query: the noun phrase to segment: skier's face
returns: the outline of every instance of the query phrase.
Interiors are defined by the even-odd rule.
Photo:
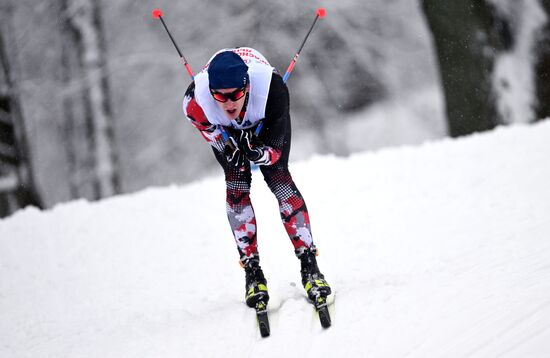
[[[218,100],[215,101],[227,117],[231,120],[237,118],[243,108],[247,93],[249,89],[249,84],[244,90],[244,92],[240,92],[241,89],[236,88],[220,89],[213,89],[212,92],[214,94],[225,94],[230,95],[225,98],[227,102],[222,102]],[[233,100],[234,98],[238,98],[237,100]],[[216,97],[213,98],[216,99]]]

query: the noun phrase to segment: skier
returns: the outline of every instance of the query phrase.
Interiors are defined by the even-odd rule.
[[[317,251],[312,239],[309,217],[305,202],[294,182],[288,169],[288,163],[291,141],[291,127],[289,111],[289,95],[287,87],[282,78],[263,56],[256,49],[242,47],[217,51],[186,90],[183,105],[184,113],[212,147],[215,156],[224,171],[226,184],[226,211],[240,257],[240,261],[245,271],[246,285],[245,298],[247,306],[254,307],[260,302],[267,304],[269,298],[266,280],[262,271],[257,246],[256,221],[250,197],[251,175],[250,161],[258,166],[268,186],[278,200],[281,219],[294,247],[295,253],[301,263],[302,283],[310,300],[330,295],[331,290],[316,262]],[[258,135],[254,133],[260,124],[262,128]]]

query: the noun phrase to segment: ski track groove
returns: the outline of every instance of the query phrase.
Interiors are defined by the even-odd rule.
[[[510,332],[517,329],[522,326],[527,322],[546,308],[550,307],[550,301],[548,301],[527,312],[523,316],[511,321],[510,321],[495,333],[489,335],[481,342],[470,350],[465,353],[465,357],[474,357],[492,343],[496,343],[497,339],[499,344],[502,343],[505,345],[511,346],[512,344],[510,340],[502,339]],[[521,340],[513,342],[516,347],[526,340]],[[479,357],[486,357],[488,354],[480,354]],[[510,337],[506,337],[516,340],[519,338]],[[501,353],[499,355],[501,356],[505,353]],[[534,337],[530,334],[530,338]]]

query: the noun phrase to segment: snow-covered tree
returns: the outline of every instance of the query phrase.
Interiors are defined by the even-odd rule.
[[[108,78],[106,47],[101,10],[101,0],[62,0],[61,7],[64,21],[62,61],[64,69],[63,81],[66,85],[64,100],[65,125],[67,156],[71,179],[71,191],[73,196],[78,196],[88,185],[92,189],[91,198],[98,199],[120,193],[120,184],[118,158],[114,134],[114,121],[111,105],[111,93]],[[87,144],[85,150],[79,149],[80,138]]]

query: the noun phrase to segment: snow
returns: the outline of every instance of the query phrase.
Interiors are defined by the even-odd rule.
[[[308,202],[315,241],[320,250],[319,265],[336,292],[331,310],[334,326],[323,331],[299,283],[299,265],[279,219],[277,204],[258,173],[254,174],[252,197],[256,210],[262,264],[271,294],[271,338],[260,338],[253,311],[244,305],[244,277],[225,215],[223,178],[219,176],[186,185],[151,189],[94,203],[75,201],[43,212],[28,208],[0,222],[0,357],[8,357],[512,357],[546,357],[550,349],[550,182],[550,119],[537,124],[502,127],[490,133],[352,155],[347,158],[317,156],[308,161],[293,164],[290,171]]]

